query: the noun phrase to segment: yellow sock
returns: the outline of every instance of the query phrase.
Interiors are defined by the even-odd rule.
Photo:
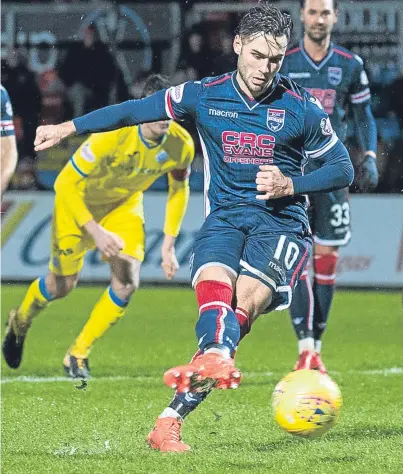
[[[94,342],[104,334],[109,328],[112,325],[125,314],[128,302],[121,299],[114,293],[111,287],[108,287],[99,300],[93,309],[87,322],[71,348],[70,353],[76,357],[87,358]]]
[[[41,277],[32,282],[21,304],[18,309],[18,326],[21,326],[21,329],[28,329],[34,317],[47,306],[52,299],[52,297],[47,291],[45,283],[45,278]]]

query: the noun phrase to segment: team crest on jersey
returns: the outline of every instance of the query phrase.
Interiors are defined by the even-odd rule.
[[[339,85],[342,79],[342,69],[338,67],[329,67],[328,70],[328,80],[331,85],[335,86]]]
[[[269,108],[267,111],[267,126],[269,130],[273,132],[277,132],[281,130],[283,128],[285,120],[285,110],[281,109],[273,109]]]
[[[168,153],[166,151],[162,150],[156,156],[156,160],[158,163],[162,163],[167,160],[168,156]]]
[[[333,134],[333,131],[331,123],[329,117],[325,118],[322,118],[320,123],[321,131],[322,129],[322,134],[326,136],[329,136]]]

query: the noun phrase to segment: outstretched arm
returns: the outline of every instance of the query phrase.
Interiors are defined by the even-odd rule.
[[[201,87],[200,82],[188,82],[178,86],[158,91],[150,96],[139,100],[130,100],[123,103],[102,108],[85,115],[59,125],[38,126],[36,138],[34,143],[36,151],[44,150],[58,144],[63,139],[75,134],[93,133],[113,130],[129,126],[169,119],[181,120],[185,118],[192,117],[197,106]]]
[[[162,120],[169,118],[165,107],[167,90],[162,90],[146,98],[137,100],[130,100],[117,105],[108,106],[94,111],[70,121],[57,125],[51,125],[38,127],[35,141],[34,143],[36,151],[44,150],[58,144],[64,139],[75,134],[81,134],[97,132],[109,131],[137,124]]]

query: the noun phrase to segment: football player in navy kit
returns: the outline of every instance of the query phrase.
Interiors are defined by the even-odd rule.
[[[0,121],[1,129],[1,195],[6,191],[10,180],[15,170],[17,164],[18,156],[13,119],[13,112],[9,96],[7,90],[2,86],[0,86],[1,90],[1,117]]]
[[[160,416],[148,438],[149,447],[163,451],[185,451],[191,448],[180,439],[182,419],[201,402],[211,388],[237,388],[241,375],[234,365],[233,355],[240,341],[258,315],[268,310],[287,308],[291,302],[292,292],[310,255],[312,242],[306,210],[306,194],[343,188],[353,181],[353,169],[347,151],[332,129],[328,116],[318,101],[291,80],[279,74],[290,36],[292,25],[290,17],[263,1],[243,17],[234,40],[234,49],[238,57],[237,70],[217,77],[188,82],[166,90],[162,90],[147,98],[104,108],[60,125],[39,127],[35,143],[37,151],[50,147],[71,134],[105,131],[136,124],[170,118],[176,120],[189,119],[194,121],[199,133],[204,155],[205,173],[205,221],[196,238],[191,261],[191,274],[199,310],[196,332],[199,349],[191,363],[169,369],[164,376],[165,383],[178,390],[173,400]],[[318,169],[305,176],[303,172],[307,159],[317,161]]]
[[[331,32],[337,20],[337,0],[301,0],[301,20],[304,26],[304,36],[299,45],[288,50],[282,68],[282,73],[294,80],[319,99],[330,118],[331,123],[340,140],[344,141],[346,134],[346,114],[350,110],[353,115],[363,151],[363,159],[358,168],[356,183],[361,191],[375,189],[379,177],[376,166],[377,132],[370,105],[371,96],[367,76],[360,57],[331,41]],[[313,259],[313,285],[306,267],[295,290],[290,311],[293,326],[299,340],[299,358],[294,369],[312,368],[327,372],[320,356],[322,335],[325,330],[333,298],[338,257],[338,248],[347,244],[351,236],[348,188],[309,196],[311,205],[309,210],[310,222],[314,236]],[[305,168],[305,172],[309,173],[317,169],[317,164],[311,159]]]

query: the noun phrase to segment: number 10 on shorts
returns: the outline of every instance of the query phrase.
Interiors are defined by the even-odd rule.
[[[291,269],[296,261],[299,255],[300,251],[298,246],[295,242],[289,241],[287,245],[286,244],[287,239],[285,235],[281,235],[279,240],[274,254],[274,258],[280,262],[283,260],[285,266],[287,270]]]

